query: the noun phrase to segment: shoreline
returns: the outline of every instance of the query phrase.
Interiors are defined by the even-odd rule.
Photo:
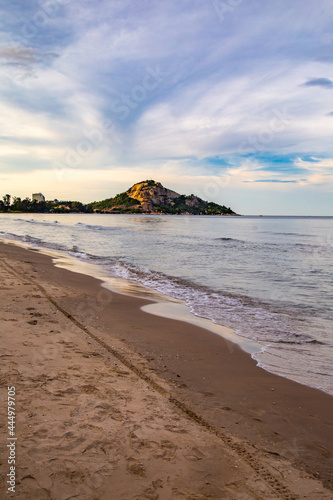
[[[45,288],[50,288],[57,304],[86,328],[111,349],[113,344],[121,345],[130,358],[143,366],[148,378],[155,380],[158,387],[163,387],[182,412],[187,409],[223,436],[231,436],[232,443],[241,443],[250,455],[255,452],[258,461],[270,470],[278,467],[280,480],[295,492],[295,478],[299,472],[304,485],[297,484],[303,498],[317,498],[314,496],[304,496],[311,481],[304,472],[320,478],[327,487],[331,487],[332,437],[330,422],[333,406],[333,399],[327,394],[270,373],[256,366],[256,362],[237,346],[198,326],[145,313],[141,308],[152,303],[149,299],[141,299],[117,294],[101,287],[101,282],[93,278],[56,267],[51,263],[51,257],[35,251],[0,243],[0,254],[14,269],[27,268],[34,282]],[[287,465],[293,470],[293,479],[283,471]],[[238,449],[239,458],[246,461],[246,455]],[[326,490],[319,498],[331,498]],[[237,454],[235,445],[231,450]]]
[[[68,255],[65,251],[53,250],[36,246],[35,248],[28,243],[25,243],[19,240],[11,240],[4,238],[0,239],[0,244],[7,244],[28,250],[32,250],[51,257],[53,265],[58,268],[84,275],[97,280],[102,281],[101,286],[114,293],[149,301],[149,303],[144,305],[140,308],[144,312],[164,318],[185,322],[202,328],[209,331],[238,346],[245,352],[252,354],[259,353],[264,347],[253,339],[243,337],[235,333],[233,329],[213,322],[211,319],[196,315],[190,312],[190,308],[183,300],[175,298],[136,282],[115,276],[109,275],[102,270],[100,266],[80,260],[79,258]],[[268,371],[264,366],[260,368]]]
[[[80,259],[78,255],[71,256],[67,250],[54,249],[36,245],[16,239],[10,239],[1,237],[0,243],[9,244],[22,248],[35,251],[51,257],[54,266],[71,272],[80,273],[92,278],[102,281],[101,285],[112,292],[140,299],[148,299],[150,303],[142,306],[142,310],[149,314],[155,314],[163,318],[174,319],[196,325],[218,335],[236,345],[251,356],[259,368],[271,374],[299,384],[312,389],[318,390],[333,397],[333,393],[325,387],[313,385],[270,368],[259,358],[260,354],[264,353],[269,346],[268,342],[262,342],[237,334],[232,328],[214,322],[210,319],[190,312],[189,305],[182,300],[168,295],[140,283],[117,276],[112,276],[103,270],[102,266]]]

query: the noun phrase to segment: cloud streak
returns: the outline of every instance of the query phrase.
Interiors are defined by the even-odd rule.
[[[0,48],[0,67],[11,69],[15,71],[14,77],[22,79],[29,77],[36,76],[37,68],[42,65],[51,63],[53,59],[59,57],[59,55],[53,52],[42,53],[37,49],[31,47],[15,46],[4,46]]]
[[[327,78],[313,78],[304,83],[303,82],[303,86],[307,86],[320,87],[331,89],[333,88],[333,81]]]
[[[282,183],[292,183],[296,184],[300,181],[294,180],[287,180],[269,179],[259,179],[261,180],[249,181],[243,181],[246,183]]]

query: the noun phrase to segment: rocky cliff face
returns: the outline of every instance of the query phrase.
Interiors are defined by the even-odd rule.
[[[172,206],[174,200],[180,197],[181,195],[173,191],[163,187],[161,183],[151,180],[140,182],[134,185],[126,192],[129,197],[136,200],[140,201],[141,210],[144,212],[155,212],[157,206]]]
[[[91,204],[94,211],[106,213],[145,213],[168,214],[218,215],[236,215],[231,209],[212,202],[207,202],[192,194],[191,196],[182,195],[172,190],[163,187],[161,183],[153,180],[147,180],[135,184],[125,192],[119,194],[114,197],[98,202]]]

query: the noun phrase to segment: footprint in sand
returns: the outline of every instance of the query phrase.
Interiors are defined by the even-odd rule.
[[[77,389],[70,387],[64,390],[59,390],[54,394],[59,397],[63,397],[67,395],[76,394],[79,392]]]
[[[158,451],[157,451],[152,455],[156,458],[160,458],[165,460],[170,461],[174,460],[178,447],[177,445],[176,445],[172,442],[168,440],[162,440]]]
[[[29,491],[32,499],[33,498],[36,500],[44,500],[44,499],[49,497],[48,493],[45,488],[41,487],[38,483],[38,482],[34,476],[30,475],[27,475],[21,478],[21,486],[24,490],[25,491]]]
[[[41,439],[46,439],[48,435],[48,430],[44,428],[43,428],[34,432],[34,436]]]
[[[127,461],[127,470],[132,474],[144,477],[146,476],[146,474],[144,466],[140,461],[134,458],[128,458]]]
[[[98,394],[99,392],[98,388],[92,385],[88,384],[84,385],[79,388],[84,392],[88,394]]]
[[[190,452],[184,453],[184,457],[189,461],[197,461],[202,460],[205,456],[205,454],[198,449],[197,448],[193,448]]]
[[[63,442],[59,444],[59,449],[66,451],[71,451],[78,447],[79,446],[87,440],[87,436],[85,434],[82,436],[77,437],[72,431],[68,431],[62,436],[61,437],[59,441],[61,440]]]
[[[165,425],[164,428],[169,431],[174,433],[185,434],[189,432],[185,429],[179,427],[175,425]]]

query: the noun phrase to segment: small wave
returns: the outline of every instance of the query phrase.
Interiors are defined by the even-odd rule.
[[[110,226],[92,225],[79,222],[74,225],[79,228],[84,228],[97,231],[113,231],[123,229],[116,226],[114,227]]]
[[[306,234],[291,232],[283,232],[265,231],[260,231],[261,234],[268,234],[286,236],[291,236],[304,237],[309,238],[307,237],[312,237],[314,236],[310,234]]]
[[[220,241],[232,241],[245,243],[244,242],[243,240],[236,239],[229,237],[221,237],[219,238],[215,238],[215,240]]]
[[[275,341],[282,340],[293,342],[298,333],[292,333],[297,319],[295,312],[291,315],[285,311],[281,312],[257,300],[242,296],[216,290],[182,278],[169,276],[159,272],[141,268],[119,261],[109,266],[110,271],[117,276],[133,281],[139,282],[162,293],[184,301],[188,304],[194,314],[211,320],[228,327],[233,328],[236,333],[243,337],[265,342],[271,339]],[[297,341],[304,342],[310,338],[299,334]]]
[[[69,250],[69,254],[75,256],[75,258],[81,259],[85,260],[89,258],[88,254],[87,254],[84,252],[80,251],[76,245],[73,245],[72,249]]]
[[[283,340],[271,341],[272,343],[277,344],[281,344],[300,345],[309,344],[326,345],[325,342],[320,341],[315,339],[310,339],[312,340]]]
[[[89,257],[89,256],[86,252],[82,252],[76,245],[73,245],[71,249],[69,249],[69,252],[70,254],[74,254],[76,258],[81,258],[85,259]]]
[[[29,235],[25,235],[23,238],[23,241],[34,243],[40,243],[43,241],[39,238],[33,237]]]
[[[22,240],[23,242],[23,235],[22,237],[17,235],[13,233],[11,233],[7,231],[0,231],[1,234],[5,235],[6,238],[14,239],[18,240]]]
[[[23,222],[28,224],[32,224],[37,226],[41,225],[42,226],[54,226],[54,224],[60,224],[58,220],[53,221],[39,220],[31,219],[27,220],[23,219],[17,219],[17,221]]]

